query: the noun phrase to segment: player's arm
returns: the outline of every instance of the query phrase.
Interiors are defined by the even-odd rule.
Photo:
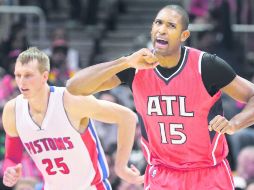
[[[85,68],[76,73],[72,78],[67,81],[67,90],[71,93],[75,95],[88,95],[93,94],[100,91],[111,89],[119,85],[121,82],[116,74],[126,69],[134,67],[135,68],[150,68],[155,66],[157,60],[151,52],[147,49],[142,49],[129,56],[120,58],[116,60],[99,64]]]
[[[103,100],[99,100],[92,96],[74,96],[66,92],[64,97],[65,105],[67,109],[67,114],[70,114],[71,118],[76,118],[80,120],[85,117],[86,117],[107,123],[113,123],[118,126],[117,141],[117,147],[115,167],[117,174],[122,178],[131,183],[142,183],[144,178],[140,176],[139,172],[131,170],[127,165],[131,152],[133,144],[137,120],[136,114],[129,109],[120,105],[107,101]]]
[[[220,90],[227,94],[236,100],[247,103],[246,107],[242,111],[242,112],[236,115],[230,120],[227,119],[223,116],[219,115],[212,119],[209,124],[209,129],[214,130],[221,133],[225,133],[232,134],[242,128],[250,126],[254,121],[253,119],[254,113],[251,108],[253,105],[254,85],[250,82],[238,76],[228,63],[224,60],[214,55],[209,54],[205,53],[202,59],[202,78],[206,88],[212,97],[218,90]]]
[[[237,131],[243,128],[245,128],[253,124],[254,124],[254,84],[243,78],[239,76],[236,76],[234,80],[226,86],[222,88],[222,91],[230,96],[236,100],[246,103],[246,105],[242,111],[231,119],[229,121],[229,126],[224,128],[221,132],[223,133],[226,132],[230,134],[232,134]]]
[[[4,174],[3,179],[3,183],[7,186],[11,187],[15,185],[17,181],[21,176],[21,164],[18,164],[21,162],[23,151],[23,147],[22,142],[21,142],[16,129],[15,120],[15,101],[14,99],[8,102],[7,102],[3,110],[2,119],[4,129],[6,133],[5,142],[5,157],[3,165],[3,170]]]

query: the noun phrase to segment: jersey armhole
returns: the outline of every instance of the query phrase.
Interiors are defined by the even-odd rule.
[[[198,65],[198,71],[200,75],[202,75],[201,70],[202,59],[205,52],[201,52],[199,56]]]

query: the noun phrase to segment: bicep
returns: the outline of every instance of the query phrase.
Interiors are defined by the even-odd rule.
[[[13,137],[17,137],[18,135],[18,133],[16,129],[15,118],[15,102],[16,101],[12,100],[8,102],[7,102],[5,106],[4,107],[2,117],[3,127],[6,133],[11,136]]]
[[[99,91],[104,91],[112,89],[120,85],[121,83],[121,81],[116,75],[114,76],[100,85],[95,91],[94,93],[101,92]]]
[[[18,133],[16,129],[15,120],[15,104],[14,100],[10,100],[12,101],[7,102],[4,108],[2,116],[2,120],[4,129],[6,133],[5,140],[5,158],[3,166],[4,170],[8,167],[11,166],[15,165],[21,161],[23,150],[23,145],[19,137],[18,138]]]
[[[117,123],[125,117],[135,117],[129,108],[124,107],[118,104],[114,103],[104,100],[99,100],[97,99],[93,96],[85,96],[81,97],[76,97],[80,100],[77,100],[75,104],[77,109],[75,111],[79,118],[83,118],[86,117],[108,123]]]
[[[93,119],[98,120],[102,122],[111,123],[117,123],[125,117],[133,117],[131,116],[132,112],[129,109],[118,104],[103,100],[94,99],[94,100],[89,110],[88,117],[89,117]]]
[[[232,82],[231,82],[227,85],[221,89],[224,92],[233,98],[239,101],[244,102],[246,103],[253,95],[254,97],[254,84],[243,78],[239,76],[236,76]]]
[[[101,100],[96,99],[93,95],[85,96],[76,96],[72,95],[66,91],[64,97],[65,106],[67,113],[71,120],[79,120],[79,121],[83,118],[89,118],[97,120],[108,123],[117,123],[125,117],[131,117],[131,118],[135,117],[135,115],[130,109],[109,101]]]

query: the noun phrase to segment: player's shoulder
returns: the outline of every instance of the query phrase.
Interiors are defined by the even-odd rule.
[[[82,96],[84,95],[74,95],[72,94],[67,90],[65,88],[63,100],[65,107],[65,108],[70,109],[77,109],[86,107],[91,103],[95,103],[97,100],[94,95]]]
[[[76,123],[77,122],[83,126],[84,118],[86,118],[88,114],[94,110],[95,110],[95,107],[98,108],[98,102],[96,98],[92,95],[87,96],[79,95],[73,95],[67,90],[65,90],[63,99],[64,107],[69,119],[72,123]],[[79,130],[79,127],[74,127],[78,130]]]
[[[5,105],[3,111],[2,118],[3,126],[7,134],[9,134],[11,136],[18,136],[18,134],[16,128],[15,111],[16,98],[9,100]]]
[[[66,98],[71,100],[73,101],[86,100],[93,99],[96,97],[93,95],[76,95],[72,94],[65,88],[63,93],[65,100]]]
[[[11,113],[12,111],[14,114],[14,110],[16,102],[16,98],[14,98],[10,100],[5,103],[4,107],[3,112]]]
[[[183,46],[181,47],[184,52],[187,51],[190,53],[190,52],[193,53],[198,53],[198,54],[202,53],[206,53],[206,52],[200,49],[193,47],[187,46]]]

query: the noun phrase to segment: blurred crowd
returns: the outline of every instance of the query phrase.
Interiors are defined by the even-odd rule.
[[[204,23],[209,23],[213,25],[213,29],[196,33],[196,38],[190,38],[187,44],[208,52],[216,54],[226,60],[235,70],[240,75],[252,81],[253,71],[252,59],[247,56],[241,36],[236,34],[232,31],[232,23],[237,24],[254,24],[254,2],[251,0],[199,0],[179,1],[189,12],[191,23],[196,24]],[[31,45],[27,36],[27,31],[22,18],[16,22],[11,23],[8,36],[2,38],[0,35],[0,110],[2,114],[2,108],[6,101],[16,96],[19,92],[16,86],[13,72],[15,61],[20,52],[21,52]],[[70,45],[71,40],[65,27],[60,26],[53,29],[49,37],[50,46],[42,50],[50,57],[51,63],[51,70],[49,81],[51,85],[63,86],[68,78],[72,77],[84,64],[81,60],[81,53]],[[250,127],[241,131],[234,135],[227,137],[230,150],[229,161],[234,173],[236,189],[254,190],[254,128]],[[133,186],[121,180],[115,175],[114,168],[114,156],[116,149],[116,133],[117,128],[113,125],[102,123],[95,121],[96,127],[104,149],[106,153],[110,169],[110,181],[114,190],[141,190],[142,186]],[[68,23],[74,25],[95,25],[97,22],[97,13],[99,0],[69,0],[70,9],[67,19]],[[16,185],[15,190],[42,190],[42,178],[36,167],[30,159],[28,155],[24,152],[22,163],[23,165],[23,174],[24,178]],[[97,94],[98,98],[118,103],[129,107],[135,111],[130,90],[126,86],[122,86],[116,89]],[[32,1],[26,0],[4,0],[0,0],[0,5],[36,5],[42,8],[46,16],[51,12],[60,12],[59,7],[60,1],[54,0],[49,1],[43,0]],[[144,173],[146,163],[141,151],[140,140],[140,129],[137,123],[136,137],[130,162],[135,165]],[[229,119],[243,108],[243,104],[223,96],[225,115]],[[4,159],[4,145],[5,135],[0,121],[0,160]],[[117,0],[119,11],[125,12],[124,1]],[[149,40],[146,39],[144,44],[150,48]],[[0,190],[9,189],[0,185]],[[105,22],[110,22],[110,20],[105,20]]]

